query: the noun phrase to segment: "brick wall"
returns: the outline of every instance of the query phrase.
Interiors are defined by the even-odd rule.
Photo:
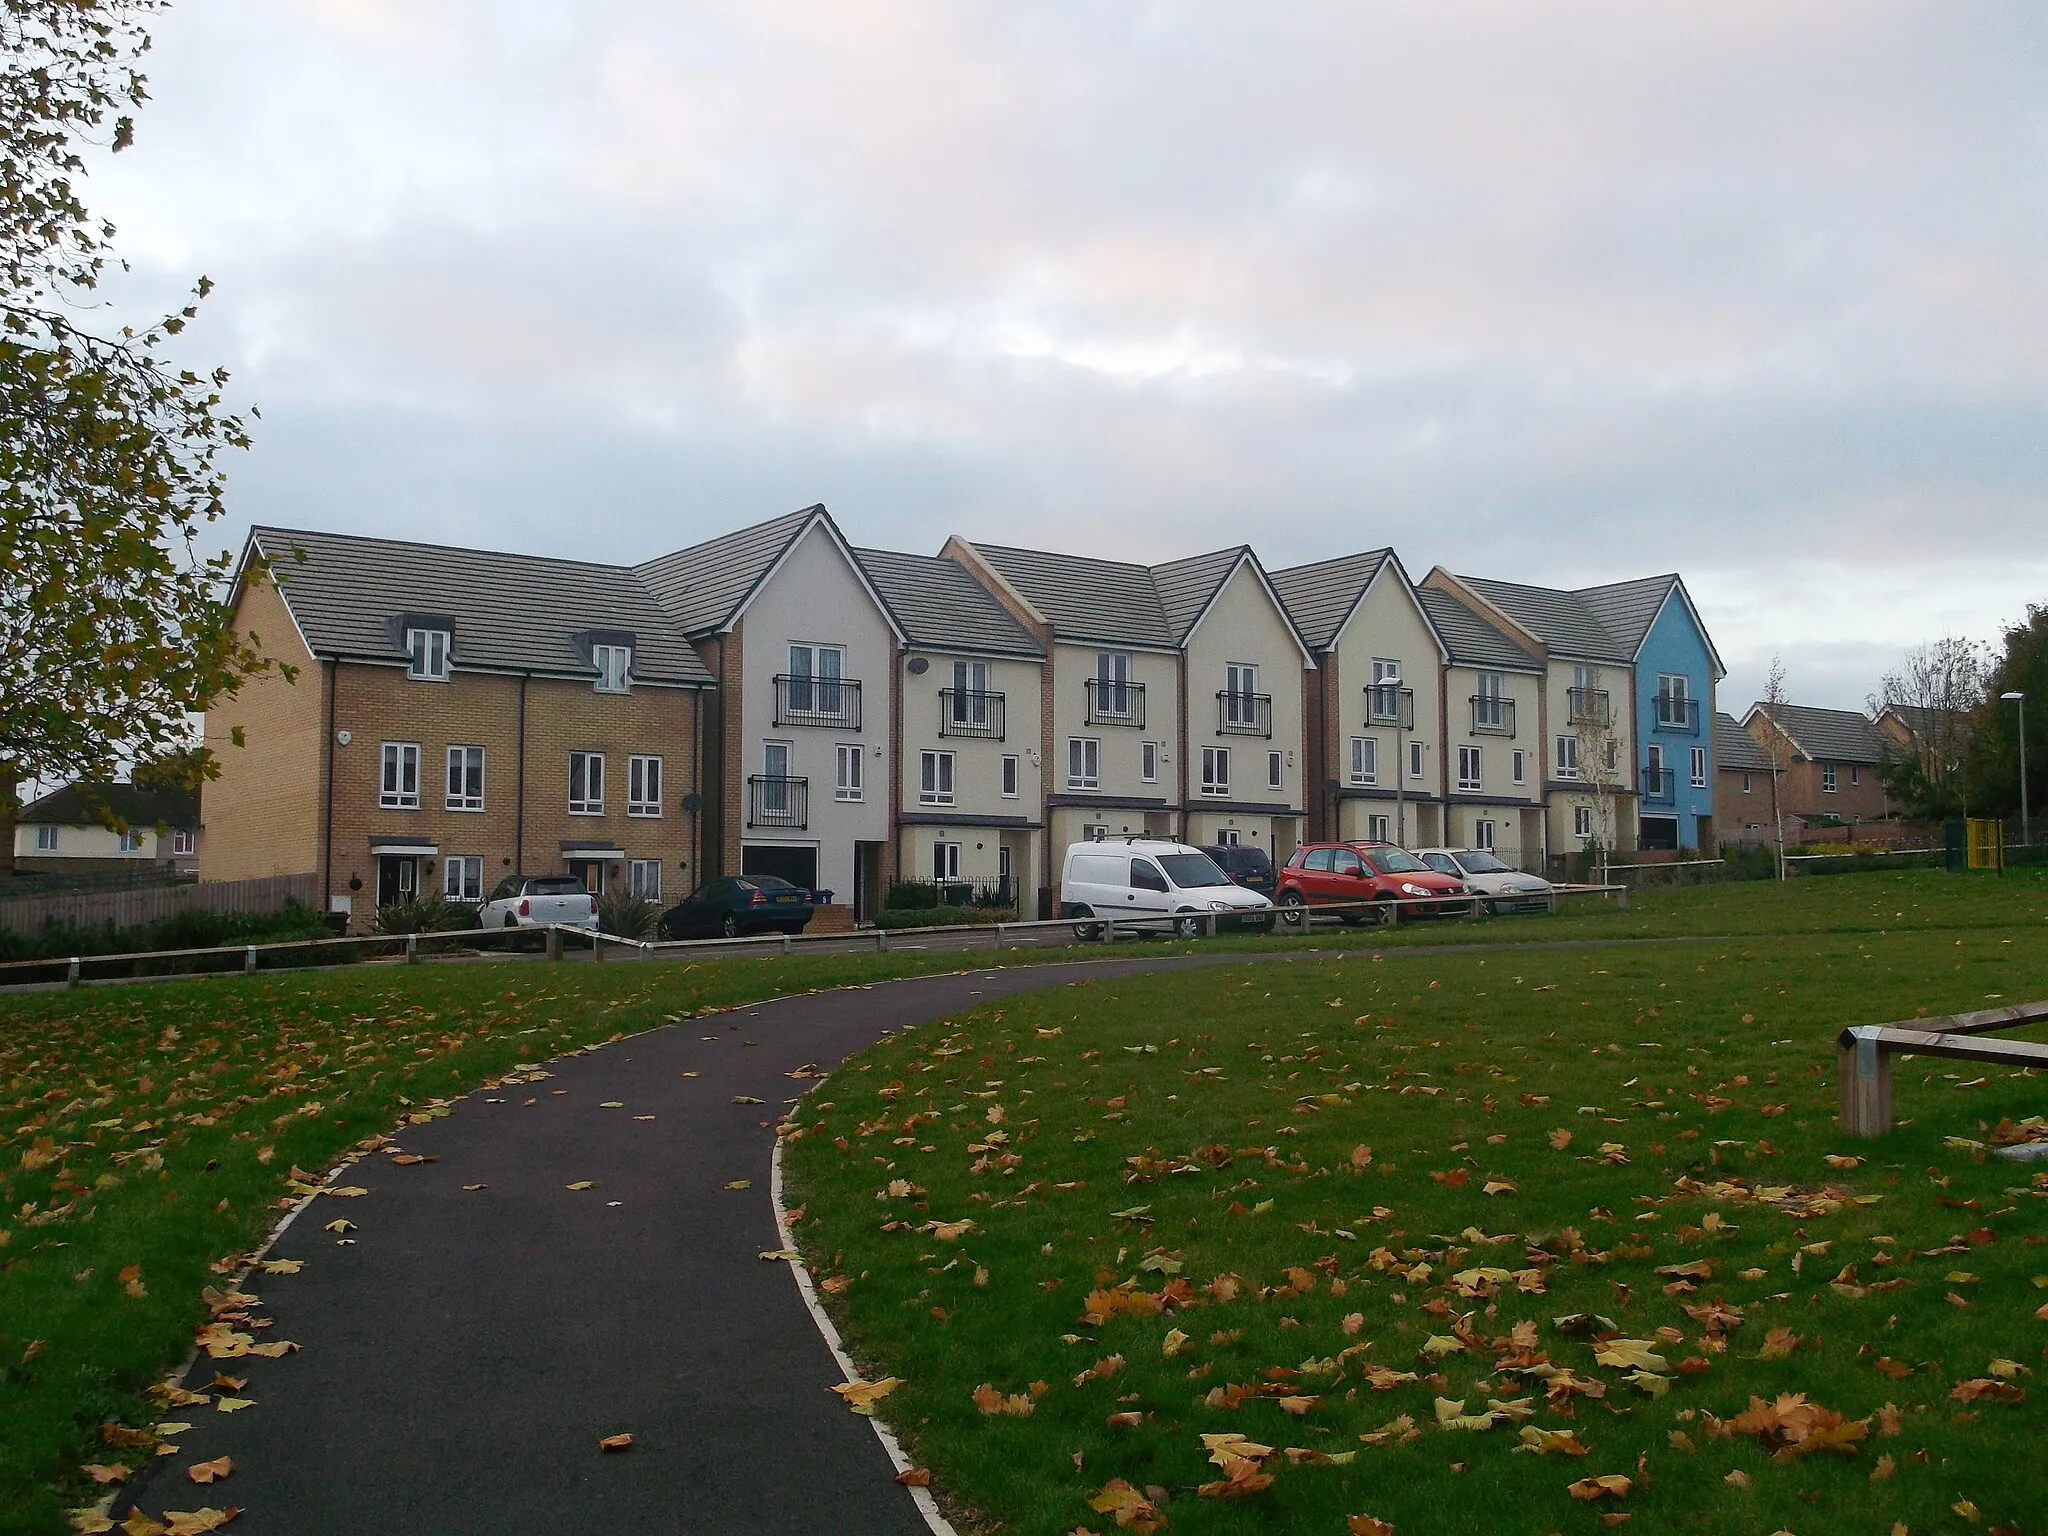
[[[236,608],[235,624],[264,654],[300,669],[294,682],[274,671],[248,678],[237,692],[206,713],[203,739],[220,763],[220,776],[203,788],[199,871],[202,881],[236,880],[317,870],[323,781],[325,672],[306,649],[276,587],[266,581],[247,583]],[[238,727],[244,744],[233,744]]]

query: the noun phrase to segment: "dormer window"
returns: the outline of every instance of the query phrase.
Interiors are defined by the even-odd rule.
[[[630,670],[632,650],[628,645],[599,643],[592,646],[592,659],[597,671],[596,691],[614,693],[630,692]]]
[[[447,630],[428,628],[409,628],[407,632],[408,676],[415,679],[446,681],[449,675],[450,634]]]

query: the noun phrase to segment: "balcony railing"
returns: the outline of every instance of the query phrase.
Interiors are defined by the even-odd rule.
[[[751,776],[749,780],[748,822],[750,826],[801,830],[807,827],[808,797],[808,778],[784,776]]]
[[[1235,692],[1226,690],[1218,693],[1218,733],[1250,735],[1269,738],[1273,735],[1272,696],[1267,694]]]
[[[1146,693],[1145,684],[1111,679],[1094,678],[1086,680],[1086,724],[1124,726],[1143,729],[1146,722]]]
[[[1001,740],[1005,739],[1006,723],[1006,694],[999,692],[940,689],[940,733],[941,737],[968,737]]]
[[[1609,726],[1611,719],[1609,691],[1602,689],[1573,687],[1568,690],[1569,724],[1588,724],[1601,727]]]
[[[1472,712],[1472,733],[1477,734],[1491,734],[1512,737],[1516,734],[1515,700],[1497,695],[1474,695],[1470,700]]]
[[[786,674],[774,676],[775,700],[774,723],[778,726],[817,726],[858,731],[861,727],[861,684],[858,680]]]
[[[1671,804],[1675,798],[1675,770],[1650,766],[1642,769],[1640,793],[1643,802],[1654,804]]]
[[[1695,735],[1701,734],[1700,704],[1697,699],[1659,694],[1656,701],[1656,729],[1666,732]]]
[[[1396,726],[1404,730],[1414,730],[1414,694],[1413,689],[1377,684],[1365,688],[1368,724]]]

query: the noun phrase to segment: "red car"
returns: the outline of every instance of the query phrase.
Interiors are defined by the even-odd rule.
[[[1391,899],[1401,901],[1400,918],[1467,914],[1473,909],[1469,890],[1460,880],[1434,870],[1413,855],[1388,843],[1309,843],[1297,849],[1279,874],[1274,900],[1282,910],[1282,923],[1297,927],[1305,926],[1307,907]],[[1345,923],[1386,922],[1391,916],[1385,909],[1356,909],[1336,913]],[[1462,899],[1425,901],[1429,896]]]

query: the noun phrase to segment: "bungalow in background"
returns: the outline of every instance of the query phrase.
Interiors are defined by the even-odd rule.
[[[12,839],[16,872],[100,875],[161,869],[186,874],[197,874],[200,818],[196,791],[121,783],[68,786],[36,800],[19,811]]]

